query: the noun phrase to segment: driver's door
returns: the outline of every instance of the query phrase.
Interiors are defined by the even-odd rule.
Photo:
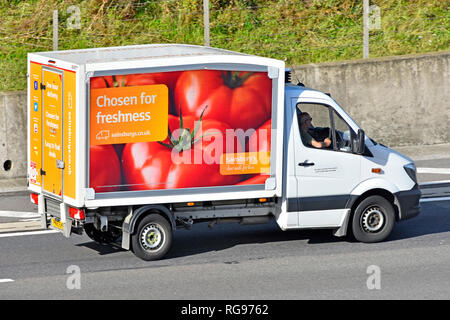
[[[322,102],[306,101],[298,100],[294,106],[302,112],[308,112],[312,119],[312,123],[315,128],[319,127],[318,131],[324,132],[323,128],[330,128],[330,137],[333,143],[329,149],[317,149],[311,146],[304,145],[300,136],[300,128],[297,120],[297,127],[298,131],[295,135],[296,140],[295,162],[296,166],[295,171],[298,183],[298,211],[340,210],[345,208],[351,192],[360,182],[360,166],[361,156],[351,153],[350,136],[354,134],[352,130],[332,107]],[[337,129],[335,134],[331,134],[333,129]]]

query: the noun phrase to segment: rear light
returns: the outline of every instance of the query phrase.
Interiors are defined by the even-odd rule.
[[[31,202],[35,204],[36,205],[38,205],[38,196],[40,195],[33,193],[32,194],[31,192],[30,197]]]
[[[75,208],[69,207],[69,214],[71,218],[79,220],[83,220],[85,219],[85,215],[84,210]]]

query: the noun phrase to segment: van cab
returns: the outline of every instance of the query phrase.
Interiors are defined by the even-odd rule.
[[[285,134],[288,142],[285,148],[286,158],[286,205],[285,214],[281,214],[278,220],[281,229],[310,228],[336,228],[335,235],[345,235],[349,227],[357,239],[364,242],[382,241],[389,235],[395,222],[416,216],[420,211],[419,199],[421,194],[418,186],[414,162],[409,158],[365,136],[364,132],[350,117],[339,104],[327,94],[298,85],[286,84],[285,97]],[[313,124],[307,131],[319,140],[329,137],[331,145],[325,148],[316,148],[310,145],[305,145],[301,138],[301,130],[300,117],[301,113],[307,113],[312,119]],[[349,220],[353,212],[353,220]]]

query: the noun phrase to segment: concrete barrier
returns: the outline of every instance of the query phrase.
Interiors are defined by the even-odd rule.
[[[27,112],[26,105],[27,97],[26,92],[2,92],[0,95],[0,180],[4,181],[13,179],[26,177],[27,145]]]
[[[303,82],[306,86],[325,92],[331,93],[332,97],[338,102],[365,131],[367,135],[373,139],[389,146],[427,145],[450,142],[450,78],[449,63],[450,51],[436,53],[380,58],[361,60],[305,65],[293,67],[292,83]]]
[[[304,65],[293,67],[293,82],[300,81],[309,87],[330,93],[333,97],[365,131],[368,136],[388,146],[404,146],[437,144],[450,142],[450,107],[449,62],[450,50],[438,53],[329,63]],[[26,92],[2,92],[0,96],[0,182],[12,181],[26,177],[27,137]]]

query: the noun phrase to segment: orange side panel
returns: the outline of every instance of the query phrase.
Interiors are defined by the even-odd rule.
[[[44,123],[43,128],[43,168],[46,173],[43,179],[43,184],[44,190],[57,196],[61,196],[62,188],[62,170],[58,166],[58,162],[62,160],[62,118],[63,114],[62,107],[62,83],[62,74],[57,71],[43,69],[43,82],[46,88],[43,92],[43,119]]]
[[[30,96],[29,107],[30,121],[29,125],[30,135],[30,148],[29,152],[30,156],[30,160],[29,183],[40,187],[42,183],[40,172],[42,165],[41,161],[42,157],[41,151],[42,147],[41,141],[42,129],[41,117],[42,111],[42,103],[40,86],[42,73],[42,68],[41,64],[30,62],[30,75],[29,79],[30,83]]]
[[[63,153],[65,166],[63,180],[64,186],[63,188],[65,196],[75,199],[76,197],[76,168],[75,164],[76,154],[76,73],[67,71],[64,71],[64,117],[63,121],[64,125],[64,143],[63,141],[64,151]]]

